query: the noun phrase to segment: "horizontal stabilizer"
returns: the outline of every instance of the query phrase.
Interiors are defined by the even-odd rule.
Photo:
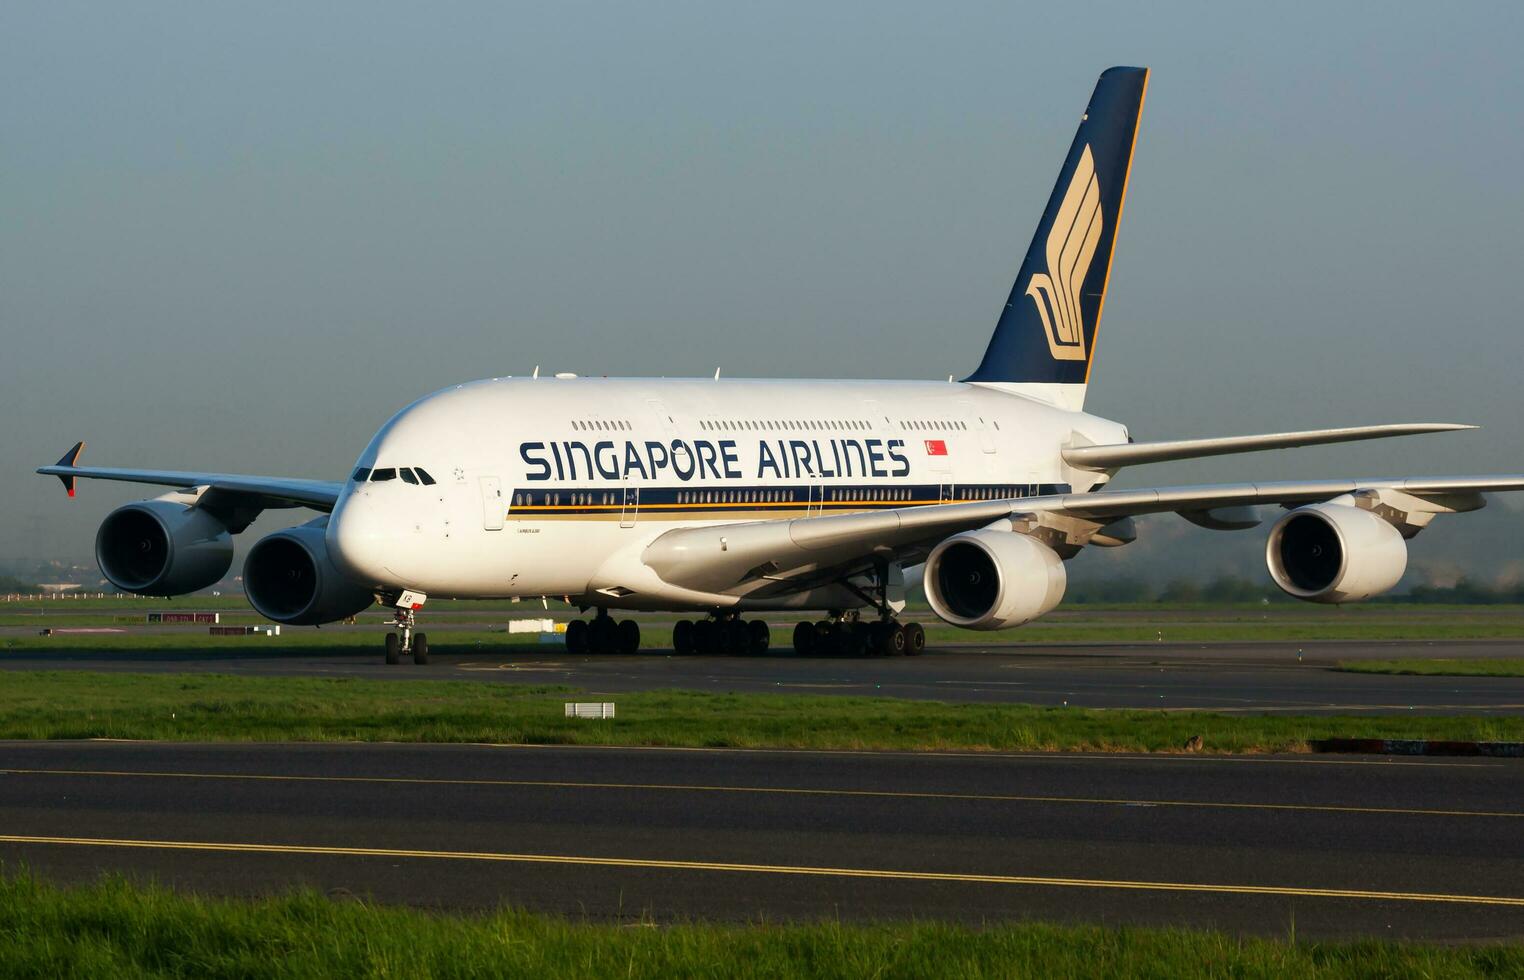
[[[1062,450],[1063,459],[1072,466],[1099,471],[1143,464],[1267,450],[1471,429],[1477,426],[1448,423],[1420,423],[1416,424],[1393,424],[1201,439],[1070,447]]]

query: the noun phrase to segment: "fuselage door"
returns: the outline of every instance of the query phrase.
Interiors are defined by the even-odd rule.
[[[964,411],[966,424],[975,429],[982,452],[988,454],[993,454],[997,452],[997,444],[994,437],[993,427],[994,423],[989,417],[982,415],[970,403],[964,402]]]
[[[637,521],[639,500],[639,487],[626,481],[622,486],[622,504],[620,525],[623,529],[633,527]]]
[[[480,481],[483,509],[484,530],[501,530],[504,525],[504,504],[500,478],[493,476],[482,476]]]
[[[807,516],[814,516],[818,515],[822,512],[824,500],[824,487],[818,483],[814,483],[809,486],[808,492],[809,496],[807,511]]]

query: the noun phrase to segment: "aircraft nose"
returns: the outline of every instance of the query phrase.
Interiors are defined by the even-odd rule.
[[[342,501],[331,516],[325,534],[325,540],[335,564],[357,582],[374,587],[390,584],[394,576],[387,567],[392,537],[390,524],[373,501],[351,494]]]

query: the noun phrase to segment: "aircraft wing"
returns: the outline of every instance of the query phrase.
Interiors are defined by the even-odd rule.
[[[260,509],[306,507],[323,512],[332,512],[344,483],[281,477],[195,472],[87,467],[76,466],[77,459],[84,446],[82,442],[77,444],[54,465],[38,468],[37,474],[58,476],[71,497],[75,492],[75,482],[78,478],[97,479],[157,485],[185,489],[204,487],[216,497],[246,508]]]
[[[945,536],[1002,521],[1045,523],[1095,531],[1124,518],[1171,511],[1204,526],[1223,529],[1253,527],[1259,521],[1242,510],[1257,505],[1297,506],[1364,491],[1384,491],[1434,503],[1435,510],[1452,511],[1479,508],[1481,493],[1524,490],[1524,474],[1509,475],[1252,483],[1114,490],[923,506],[848,514],[671,530],[646,547],[643,562],[671,585],[720,594],[759,580],[816,580],[867,567],[878,559],[919,558]]]
[[[1475,429],[1473,425],[1450,423],[1415,423],[1411,424],[1389,424],[1251,435],[1155,442],[1131,442],[1126,444],[1073,446],[1062,450],[1063,459],[1074,467],[1102,471],[1150,463],[1316,445]]]

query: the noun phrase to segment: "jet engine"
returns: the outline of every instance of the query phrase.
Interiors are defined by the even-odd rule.
[[[97,562],[104,576],[118,588],[128,592],[156,596],[182,595],[205,588],[222,579],[232,564],[233,542],[227,526],[209,513],[179,499],[178,494],[124,505],[107,516],[98,530],[95,547]]]
[[[937,616],[956,626],[978,630],[995,630],[1019,626],[1044,614],[1059,605],[1066,587],[1066,573],[1062,560],[1054,550],[1032,537],[1018,532],[983,529],[954,535],[935,547],[926,561],[923,582],[929,603]]]
[[[255,544],[246,557],[243,576],[246,595],[255,610],[270,620],[289,625],[315,625],[347,618],[369,607],[375,601],[372,592],[343,575],[332,561],[324,538],[327,516],[310,523],[271,533]]]
[[[1302,600],[1324,603],[1357,602],[1385,592],[1397,584],[1405,570],[1408,551],[1402,535],[1396,527],[1371,512],[1340,503],[1320,503],[1291,510],[1272,527],[1267,544],[1266,559],[1273,580],[1285,593]]]

